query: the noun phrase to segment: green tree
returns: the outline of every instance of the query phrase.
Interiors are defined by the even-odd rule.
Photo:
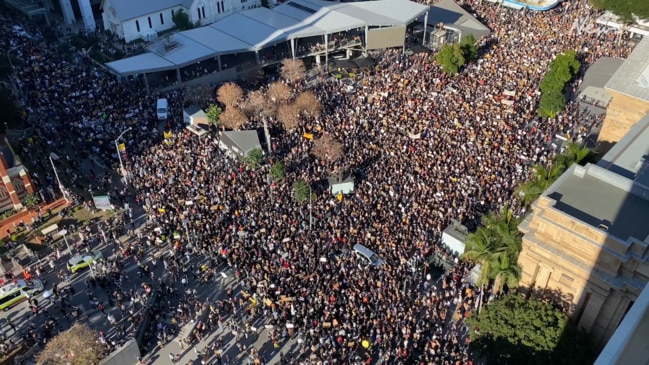
[[[508,295],[499,300],[484,306],[480,314],[474,313],[468,318],[467,322],[472,329],[471,336],[471,346],[486,357],[487,363],[500,364],[518,364],[539,365],[551,364],[555,365],[582,364],[592,363],[592,351],[586,335],[582,332],[578,331],[567,315],[557,309],[551,304],[531,299],[527,300],[519,295]]]
[[[521,247],[521,235],[518,229],[519,219],[515,218],[511,209],[504,207],[502,211],[489,213],[482,216],[481,225],[474,233],[470,233],[466,242],[466,246],[463,257],[472,260],[481,264],[481,275],[478,281],[480,285],[493,281],[494,287],[494,292],[500,292],[505,284],[512,289],[517,286],[521,276],[521,270],[517,263]]]
[[[281,162],[275,162],[271,167],[269,173],[270,178],[274,181],[280,181],[284,179],[285,177],[285,165]]]
[[[581,65],[577,58],[577,52],[573,50],[567,50],[561,54],[557,55],[555,59],[550,63],[549,67],[551,76],[564,83],[564,84],[571,80],[577,73]]]
[[[301,203],[309,199],[310,189],[309,184],[305,181],[300,179],[300,180],[295,181],[293,188],[296,200]]]
[[[475,38],[472,34],[469,34],[462,38],[460,45],[462,50],[464,58],[468,61],[473,61],[477,60],[479,55],[477,42]]]
[[[176,11],[174,15],[172,16],[172,20],[174,23],[177,29],[182,30],[180,31],[185,30],[192,29],[193,25],[190,19],[188,14],[184,12],[185,11],[181,9],[177,11]]]
[[[437,61],[441,66],[442,70],[447,74],[451,75],[456,74],[465,63],[466,62],[462,48],[457,44],[452,45],[444,44],[435,57]]]
[[[259,148],[256,148],[250,151],[249,151],[245,158],[244,157],[244,162],[246,162],[249,168],[254,169],[255,169],[262,165],[264,159],[264,155],[263,151]]]
[[[591,3],[596,7],[603,10],[608,10],[621,17],[625,21],[630,22],[634,21],[633,15],[634,15],[642,19],[649,19],[649,3],[645,0],[591,0]]]
[[[218,106],[214,104],[210,104],[207,109],[206,114],[209,123],[218,127],[219,123],[219,119],[222,112],[222,109]]]
[[[555,163],[554,162],[548,167],[539,164],[532,166],[533,172],[533,176],[527,181],[519,186],[516,190],[516,192],[522,200],[525,205],[529,205],[542,195],[541,194],[551,186],[554,182],[565,170],[567,167],[563,162]]]
[[[566,100],[562,89],[548,92],[542,93],[537,112],[539,116],[544,117],[553,118],[565,107]]]
[[[29,194],[25,196],[23,200],[23,205],[27,208],[31,208],[35,206],[40,202],[40,198],[35,194]]]
[[[555,163],[559,156],[565,156],[566,159],[564,163],[567,169],[569,167],[573,164],[581,164],[585,162],[597,153],[591,149],[580,144],[576,142],[569,142],[562,154],[555,158]]]

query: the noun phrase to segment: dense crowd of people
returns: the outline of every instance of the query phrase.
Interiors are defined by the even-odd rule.
[[[582,141],[602,120],[582,112],[578,101],[573,101],[555,118],[538,118],[535,113],[539,98],[539,84],[553,56],[565,50],[577,49],[585,67],[601,57],[626,57],[634,44],[622,34],[568,31],[577,19],[593,19],[594,11],[582,0],[545,12],[517,11],[477,0],[467,0],[462,3],[492,30],[492,34],[480,40],[481,57],[456,76],[445,75],[427,53],[408,55],[396,49],[373,53],[379,65],[365,73],[353,92],[346,92],[346,85],[333,78],[313,85],[293,84],[295,91],[310,87],[319,97],[325,110],[320,118],[305,118],[297,129],[287,133],[274,119],[269,120],[275,137],[272,158],[287,165],[286,181],[270,185],[267,166],[254,170],[225,156],[219,148],[217,133],[199,138],[180,128],[164,144],[153,131],[157,123],[152,107],[155,94],[148,96],[130,84],[121,83],[81,57],[69,57],[56,46],[12,33],[5,22],[1,47],[15,47],[17,56],[24,61],[14,76],[30,115],[39,120],[39,126],[23,150],[28,156],[38,149],[66,151],[71,155],[97,156],[99,161],[116,161],[113,139],[128,127],[126,164],[131,186],[160,230],[138,238],[139,243],[173,240],[170,273],[189,269],[178,262],[185,256],[202,255],[232,268],[241,290],[211,309],[213,324],[225,333],[248,333],[256,317],[275,327],[269,337],[276,349],[290,337],[298,337],[299,349],[282,355],[283,363],[298,363],[310,358],[323,363],[371,363],[380,359],[385,363],[470,364],[474,358],[468,347],[468,333],[462,321],[476,306],[479,297],[489,297],[489,288],[474,288],[465,278],[471,264],[460,261],[434,284],[424,264],[436,255],[455,260],[441,241],[442,231],[454,218],[473,228],[480,213],[508,205],[521,214],[521,205],[512,191],[530,176],[529,165],[548,162],[556,152],[552,140],[558,131]],[[309,155],[313,141],[303,138],[304,132],[332,136],[344,145],[345,157],[335,162]],[[354,194],[340,199],[330,195],[322,182],[335,171],[353,174],[356,180]],[[309,221],[309,207],[294,200],[291,182],[304,178],[313,188],[313,226]],[[351,247],[359,242],[373,250],[386,262],[378,267],[360,265]],[[166,95],[180,127],[183,97],[181,91]],[[120,256],[144,263],[142,249],[120,247]],[[505,90],[515,92],[513,106],[500,103]],[[186,276],[173,274],[169,286],[183,285]],[[253,120],[248,127],[260,127],[261,121]],[[101,185],[110,190],[108,179]],[[217,355],[217,363],[227,362]]]

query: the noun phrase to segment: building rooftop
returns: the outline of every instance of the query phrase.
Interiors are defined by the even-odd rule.
[[[442,0],[431,6],[428,16],[428,24],[432,26],[442,23],[452,28],[456,28],[464,34],[471,34],[477,39],[483,36],[488,36],[491,32],[489,28],[481,23],[471,14],[459,5],[453,0]],[[421,16],[418,20],[422,22],[424,21],[424,16]]]
[[[649,234],[649,225],[646,218],[649,214],[649,191],[635,186],[633,182],[599,166],[590,164],[585,167],[574,165],[548,190],[547,196],[556,201],[555,208],[591,226],[605,230],[610,234],[626,242],[631,236],[643,242]]]
[[[628,179],[633,180],[649,188],[649,113],[639,120],[625,136],[606,153],[598,163],[598,166],[602,167]]]
[[[638,43],[629,57],[606,84],[606,88],[631,97],[645,101],[649,101],[649,37],[646,37]]]
[[[600,101],[606,105],[610,102],[612,96],[605,91],[604,88],[608,82],[624,62],[623,58],[601,57],[587,69],[582,82],[579,86],[579,97],[581,98],[585,96],[590,99]]]

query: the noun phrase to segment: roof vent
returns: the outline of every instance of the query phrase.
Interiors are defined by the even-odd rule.
[[[608,231],[609,227],[607,225],[603,224],[599,224],[598,228],[604,231]]]

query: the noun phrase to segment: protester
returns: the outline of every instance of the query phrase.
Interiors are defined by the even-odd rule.
[[[297,337],[298,349],[282,355],[282,362],[314,360],[359,362],[381,360],[385,363],[470,364],[474,357],[468,350],[468,335],[463,320],[492,294],[489,287],[476,288],[464,279],[472,264],[460,261],[441,243],[441,231],[455,218],[473,229],[479,214],[509,205],[518,216],[524,212],[513,190],[530,176],[530,165],[550,161],[557,151],[552,141],[558,131],[580,141],[601,124],[601,117],[584,113],[578,101],[573,101],[555,118],[539,118],[535,114],[539,99],[539,84],[553,56],[565,50],[577,50],[586,66],[601,57],[627,57],[634,43],[618,32],[579,32],[575,22],[592,21],[599,15],[582,0],[545,12],[517,11],[478,0],[462,3],[492,29],[493,34],[479,41],[482,57],[457,76],[445,76],[429,54],[406,55],[400,50],[374,51],[377,67],[363,73],[363,79],[351,94],[340,80],[328,79],[311,86],[324,104],[323,117],[304,120],[298,129],[286,133],[276,120],[268,120],[274,135],[272,159],[282,159],[288,170],[287,181],[269,185],[267,165],[255,171],[221,153],[217,134],[199,138],[181,128],[164,144],[150,132],[157,125],[152,105],[156,94],[146,96],[129,83],[120,83],[81,57],[66,58],[53,46],[7,33],[3,37],[4,46],[18,46],[17,54],[26,62],[16,75],[30,113],[49,118],[22,149],[27,154],[38,148],[69,150],[66,145],[73,141],[75,150],[115,166],[113,139],[127,128],[125,166],[137,200],[143,202],[157,229],[115,246],[115,260],[100,266],[98,284],[133,325],[141,321],[124,303],[144,303],[152,296],[151,284],[179,302],[175,313],[169,313],[172,301],[164,302],[158,314],[174,318],[172,323],[187,323],[207,307],[211,313],[209,323],[199,323],[184,347],[217,329],[219,334],[212,347],[217,354],[223,336],[233,334],[244,352],[243,339],[253,334],[259,319],[268,325],[269,343],[277,352],[289,337]],[[238,292],[228,288],[226,300],[202,303],[190,283],[225,282],[215,268],[226,264],[236,278]],[[304,132],[332,136],[344,144],[345,157],[331,163],[308,156],[314,141],[303,138]],[[356,179],[354,195],[338,199],[328,194],[322,181],[335,171],[353,173]],[[309,208],[293,200],[292,181],[305,178],[317,195],[311,207],[314,221],[310,229]],[[358,242],[376,251],[386,264],[377,268],[362,266],[350,249]],[[138,290],[121,290],[126,259],[138,266],[143,286]],[[428,275],[426,263],[437,257],[456,264],[437,279]],[[182,110],[182,92],[170,96],[171,110]],[[511,107],[500,103],[505,90],[516,93]],[[165,344],[166,327],[158,322],[159,345]],[[109,178],[99,177],[98,185],[111,190]],[[129,192],[125,189],[110,194],[124,201]],[[194,256],[206,258],[206,265],[195,266]],[[261,362],[263,357],[254,349],[247,355]],[[583,75],[583,69],[571,87],[573,95]],[[149,257],[163,262],[146,266]],[[93,304],[94,285],[87,286]],[[153,273],[160,265],[164,275]],[[246,127],[260,127],[259,120]],[[292,85],[296,91],[306,85]]]

